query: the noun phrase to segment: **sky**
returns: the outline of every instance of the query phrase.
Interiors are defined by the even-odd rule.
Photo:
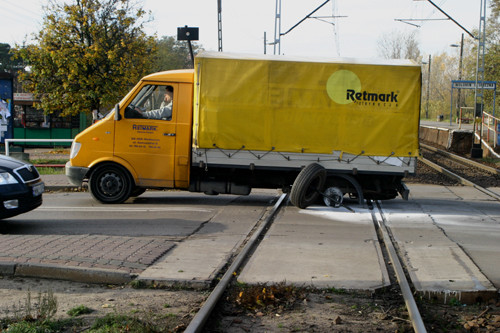
[[[471,38],[467,33],[437,10],[432,4],[424,0],[331,0],[313,15],[319,17],[307,19],[291,31],[281,37],[281,45],[274,50],[274,45],[267,45],[266,50],[267,54],[278,54],[278,50],[287,56],[322,57],[379,58],[377,46],[382,36],[399,31],[405,33],[416,32],[422,55],[458,52],[458,48],[452,48],[449,44],[459,44],[462,32],[466,38]],[[222,0],[222,45],[225,52],[264,54],[264,33],[268,43],[273,42],[275,31],[276,0]],[[199,43],[207,50],[218,51],[218,39],[217,0],[133,0],[141,3],[144,9],[151,12],[151,21],[144,26],[147,34],[160,36],[177,36],[177,27],[199,27]],[[14,45],[23,43],[27,36],[40,30],[43,22],[43,7],[49,0],[0,0],[2,15],[0,22],[0,42]],[[479,26],[481,0],[432,0],[435,4],[470,32]],[[326,1],[324,0],[281,0],[281,32],[284,33]],[[426,19],[426,21],[406,21],[414,25],[398,21],[402,19]],[[327,18],[333,15],[336,19]]]

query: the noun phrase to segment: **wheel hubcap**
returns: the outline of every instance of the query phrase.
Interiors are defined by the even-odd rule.
[[[327,189],[326,189],[324,193],[324,197],[323,198],[325,205],[337,208],[341,206],[343,201],[343,193],[339,188],[335,187],[331,187]]]
[[[122,182],[120,178],[116,174],[112,174],[106,173],[102,178],[100,183],[103,194],[107,195],[108,196],[113,196],[120,192],[120,191],[122,187]]]

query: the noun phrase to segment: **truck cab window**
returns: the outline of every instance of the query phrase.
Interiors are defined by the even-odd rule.
[[[125,118],[142,118],[162,120],[170,121],[172,118],[173,94],[173,86],[151,85],[146,85],[141,90],[126,108],[125,113]]]

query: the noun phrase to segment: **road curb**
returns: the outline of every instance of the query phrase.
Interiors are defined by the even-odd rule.
[[[18,264],[13,266],[12,272],[14,276],[45,278],[64,280],[87,283],[122,284],[128,283],[134,279],[136,275],[120,271],[107,269],[93,269],[73,267],[60,267],[43,264]],[[0,265],[0,273],[4,265],[8,269],[9,264]]]
[[[0,274],[3,275],[14,275],[15,271],[16,263],[10,262],[1,262],[0,265]]]

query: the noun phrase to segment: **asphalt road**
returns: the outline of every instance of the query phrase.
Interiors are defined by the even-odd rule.
[[[181,238],[189,236],[198,230],[202,224],[210,220],[222,209],[231,203],[243,200],[248,204],[257,206],[263,209],[269,205],[274,195],[252,196],[244,198],[236,196],[208,196],[183,192],[164,192],[148,191],[148,192],[121,205],[104,205],[93,200],[89,193],[62,192],[56,193],[45,193],[43,206],[35,210],[0,222],[0,233],[4,234],[41,235],[76,235],[89,234],[136,237],[141,236],[167,236],[175,238]]]

